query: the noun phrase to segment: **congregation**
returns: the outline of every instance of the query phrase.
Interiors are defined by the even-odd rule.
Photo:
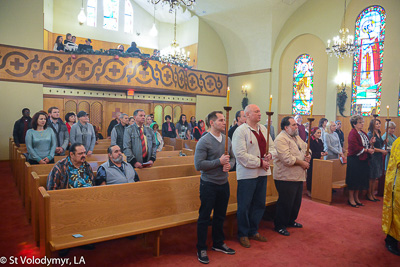
[[[153,114],[146,115],[144,110],[140,109],[135,110],[132,117],[118,111],[107,129],[107,138],[111,138],[111,144],[107,150],[109,160],[102,164],[95,175],[86,158],[92,154],[99,137],[89,119],[89,115],[84,111],[66,114],[64,122],[60,117],[60,110],[56,107],[49,108],[48,112],[38,111],[31,119],[28,107],[22,110],[22,118],[15,122],[13,136],[16,145],[27,144],[27,161],[31,164],[45,164],[54,163],[54,156],[67,156],[55,164],[48,176],[47,183],[47,190],[53,190],[139,182],[140,178],[135,170],[153,166],[158,152],[162,150],[164,137],[198,141],[195,152],[194,163],[196,169],[201,172],[199,217],[197,223],[197,254],[199,262],[208,263],[206,240],[210,217],[213,210],[212,230],[213,250],[232,255],[236,252],[224,243],[223,225],[225,218],[230,194],[228,179],[228,172],[235,171],[238,184],[237,194],[238,208],[237,212],[238,234],[239,244],[246,248],[251,248],[250,240],[266,242],[267,238],[258,233],[258,227],[264,214],[266,198],[267,176],[272,174],[270,167],[273,163],[273,175],[275,186],[279,195],[274,223],[276,232],[284,236],[290,236],[289,227],[301,228],[304,226],[296,221],[301,207],[303,182],[306,181],[307,195],[311,197],[313,163],[314,159],[340,159],[343,164],[347,164],[346,184],[349,190],[348,203],[351,207],[358,208],[364,206],[359,197],[361,192],[366,192],[365,199],[372,202],[380,201],[375,196],[377,180],[387,168],[390,155],[390,150],[397,137],[393,134],[396,126],[393,122],[388,123],[388,136],[381,134],[381,121],[374,117],[368,128],[368,134],[363,132],[364,120],[362,116],[356,115],[351,117],[350,122],[352,129],[348,137],[347,152],[344,148],[345,140],[340,121],[329,121],[325,118],[320,119],[317,127],[313,127],[308,133],[308,125],[302,125],[302,116],[284,117],[280,123],[280,132],[276,137],[273,126],[268,130],[268,122],[265,126],[260,123],[261,113],[259,106],[251,104],[244,109],[236,112],[234,122],[228,133],[228,148],[224,147],[226,124],[224,113],[214,110],[203,120],[197,121],[193,115],[188,122],[185,114],[181,114],[176,125],[171,121],[171,116],[166,115],[160,131]],[[390,235],[388,230],[386,241],[386,246],[390,252],[399,255],[397,240]],[[60,251],[60,255],[65,255],[66,251]]]

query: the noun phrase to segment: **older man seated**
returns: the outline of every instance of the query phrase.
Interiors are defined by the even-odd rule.
[[[69,156],[57,162],[51,171],[48,177],[47,182],[47,190],[53,190],[74,188],[85,187],[90,187],[94,185],[94,175],[91,166],[86,161],[86,149],[82,143],[75,143],[71,145],[69,152]]]
[[[139,181],[138,177],[131,165],[123,161],[123,157],[121,149],[118,145],[111,145],[108,149],[108,154],[109,160],[101,165],[98,170],[96,180],[96,185],[104,185],[130,183],[134,182]]]

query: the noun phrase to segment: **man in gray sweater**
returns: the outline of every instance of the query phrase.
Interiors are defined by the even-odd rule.
[[[208,227],[212,210],[214,210],[212,225],[213,250],[222,252],[228,254],[235,254],[235,250],[228,247],[224,242],[223,224],[225,219],[227,207],[230,195],[228,179],[228,173],[235,163],[235,159],[231,148],[230,139],[228,149],[230,155],[224,155],[225,149],[225,140],[226,136],[223,134],[226,124],[225,118],[222,112],[218,111],[213,111],[207,117],[211,127],[209,134],[202,137],[197,144],[194,159],[196,169],[201,171],[200,192],[200,197],[201,203],[197,225],[197,235],[198,239],[197,246],[197,255],[200,262],[205,264],[209,263],[209,259],[207,255],[207,247],[206,243]]]

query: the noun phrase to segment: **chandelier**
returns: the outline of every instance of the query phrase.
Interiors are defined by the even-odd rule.
[[[170,7],[169,11],[171,14],[174,10],[178,9],[181,4],[185,5],[185,6],[194,8],[195,3],[196,5],[196,0],[148,0],[148,2],[153,4],[155,5],[161,2],[162,6],[169,5]]]
[[[338,58],[343,58],[344,56],[348,56],[348,57],[353,55],[356,49],[356,47],[354,43],[354,37],[355,36],[347,34],[349,33],[349,29],[345,27],[346,4],[346,3],[346,0],[345,1],[344,12],[343,27],[339,30],[340,36],[339,35],[333,38],[332,46],[330,40],[328,40],[327,44],[326,53],[331,56],[334,55]]]
[[[176,40],[176,11],[175,9],[175,13],[174,34],[174,39],[170,46],[170,47],[164,49],[160,51],[160,58],[161,62],[182,65],[187,66],[190,61],[190,52],[185,53],[185,52],[184,48],[180,49],[179,45]]]

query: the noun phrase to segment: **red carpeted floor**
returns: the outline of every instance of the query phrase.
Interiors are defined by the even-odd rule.
[[[388,252],[383,244],[385,236],[381,229],[381,219],[382,201],[376,202],[363,201],[366,206],[356,209],[346,205],[347,199],[340,190],[334,195],[334,201],[331,206],[317,203],[304,196],[298,221],[304,225],[304,229],[290,229],[291,236],[287,237],[282,236],[273,231],[273,221],[262,221],[260,225],[260,233],[268,238],[268,243],[251,242],[252,247],[247,249],[240,246],[236,238],[227,238],[226,243],[236,250],[236,255],[227,255],[209,250],[210,265],[217,266],[364,266],[400,266],[400,258]],[[170,229],[164,231],[161,239],[161,256],[157,258],[153,257],[152,243],[147,247],[143,247],[143,239],[130,240],[126,238],[96,244],[96,248],[90,251],[79,248],[72,249],[68,255],[72,263],[80,260],[82,255],[86,266],[201,266],[196,257],[196,224],[191,224]],[[0,257],[5,257],[9,261],[10,256],[21,257],[39,257],[39,249],[34,245],[31,227],[26,218],[21,199],[18,194],[8,163],[2,162],[0,166],[0,193],[1,197],[0,216]],[[59,257],[55,252],[52,257]]]

